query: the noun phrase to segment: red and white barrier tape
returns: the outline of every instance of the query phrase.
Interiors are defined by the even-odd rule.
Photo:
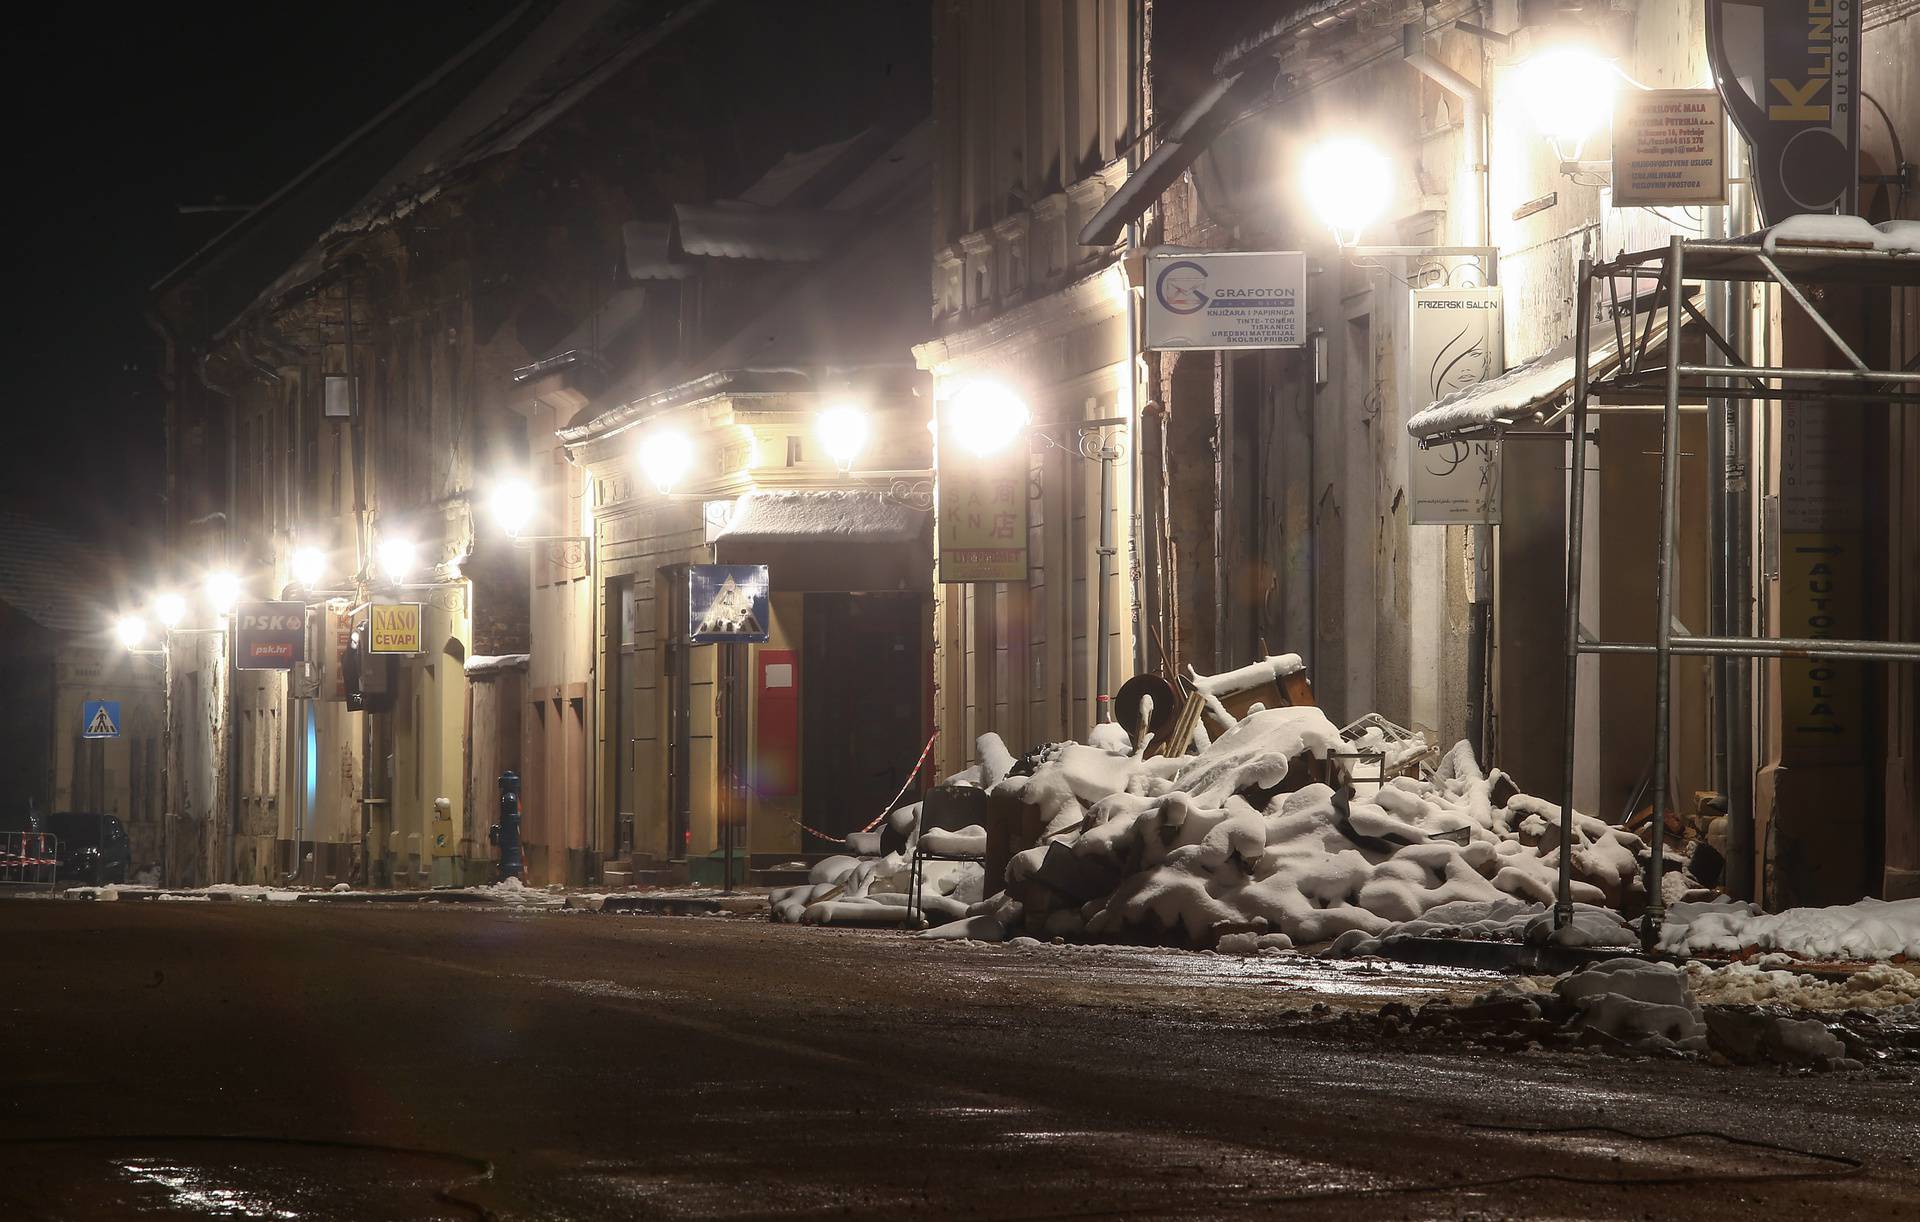
[[[898,791],[877,817],[854,834],[870,832],[882,822],[893,810],[895,805],[905,793],[926,763],[937,736],[937,730],[927,741],[914,766]],[[805,831],[821,839],[834,843],[846,844],[846,837],[827,834],[811,827],[795,819],[794,823]]]

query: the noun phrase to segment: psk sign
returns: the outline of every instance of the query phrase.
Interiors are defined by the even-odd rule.
[[[82,738],[87,739],[112,739],[120,736],[121,706],[119,701],[95,700],[83,702],[83,723]]]
[[[1158,349],[1259,349],[1303,346],[1306,266],[1303,252],[1184,252],[1150,254],[1146,260],[1147,347]]]
[[[245,670],[296,670],[304,660],[306,633],[306,606],[297,602],[242,603],[237,610],[237,668]]]
[[[769,577],[766,565],[694,565],[689,567],[689,640],[692,644],[762,642],[769,640]]]

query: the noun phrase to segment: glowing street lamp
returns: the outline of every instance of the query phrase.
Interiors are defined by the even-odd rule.
[[[381,568],[393,582],[403,582],[412,572],[417,561],[418,547],[412,539],[399,536],[383,537],[379,545],[378,554]]]
[[[138,648],[145,639],[147,626],[143,618],[136,615],[126,615],[119,618],[115,625],[115,633],[121,644],[129,650]]]
[[[1368,142],[1350,136],[1327,139],[1309,151],[1301,164],[1303,190],[1312,209],[1333,232],[1337,243],[1342,246],[1357,244],[1361,232],[1384,212],[1393,194],[1393,170],[1387,157]]]
[[[671,429],[662,429],[650,433],[641,439],[638,449],[638,460],[643,472],[659,493],[667,495],[691,467],[693,459],[693,445],[684,433]]]
[[[317,547],[306,546],[295,549],[290,559],[290,570],[296,584],[305,589],[310,590],[320,585],[325,578],[327,567],[326,553]]]
[[[1008,387],[995,382],[972,382],[959,387],[949,401],[946,410],[951,434],[962,447],[981,457],[997,453],[1008,445],[1026,429],[1030,419],[1030,413],[1024,401]]]
[[[222,616],[229,614],[240,596],[240,579],[230,571],[220,570],[208,576],[205,587],[205,593],[208,604],[215,614]]]
[[[1621,76],[1617,66],[1591,51],[1573,45],[1544,49],[1518,66],[1513,79],[1516,100],[1529,114],[1539,131],[1550,139],[1562,161],[1577,159],[1584,142],[1609,122]]]
[[[532,517],[535,507],[535,494],[530,484],[520,479],[505,479],[495,484],[489,500],[491,511],[502,530],[510,537],[518,536]]]
[[[187,609],[186,599],[174,591],[168,591],[155,596],[152,603],[152,612],[164,630],[170,630],[177,627],[184,620]]]
[[[850,472],[854,462],[867,445],[870,434],[870,420],[865,412],[850,405],[836,405],[820,413],[816,422],[816,432],[824,449],[843,474]]]

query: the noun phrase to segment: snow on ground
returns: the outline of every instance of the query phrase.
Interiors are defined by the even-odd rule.
[[[391,899],[397,892],[390,890],[357,890],[343,883],[328,889],[307,887],[290,888],[259,885],[217,884],[196,888],[165,888],[141,884],[113,884],[97,887],[73,887],[63,893],[67,898],[101,900],[150,898],[166,901],[219,900],[269,902],[292,902],[334,897],[369,899]],[[562,887],[528,888],[518,877],[511,877],[499,883],[461,888],[438,888],[426,894],[475,896],[490,901],[518,907],[563,907],[567,897]]]
[[[1752,951],[1783,952],[1803,959],[1876,960],[1896,958],[1920,959],[1920,899],[1889,901],[1865,899],[1850,905],[1816,908],[1797,908],[1766,914],[1753,905],[1726,901],[1710,905],[1673,905],[1662,931],[1661,949],[1680,955],[1728,956]]]

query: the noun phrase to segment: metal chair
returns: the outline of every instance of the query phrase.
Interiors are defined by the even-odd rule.
[[[925,848],[925,833],[931,830],[957,831],[969,826],[988,826],[990,798],[986,790],[967,785],[943,784],[929,789],[923,800],[910,870],[908,898],[908,924],[923,926],[927,923],[920,901],[925,861],[973,862],[985,865],[986,853],[931,852]]]

